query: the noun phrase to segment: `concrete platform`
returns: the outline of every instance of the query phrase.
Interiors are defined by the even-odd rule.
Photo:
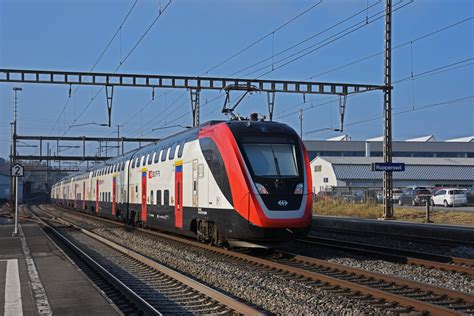
[[[24,222],[20,225],[23,236],[17,237],[11,237],[14,228],[11,220],[0,219],[0,315],[34,315],[51,313],[55,315],[114,315],[118,314],[112,305],[87,278],[56,246],[43,232],[36,223]]]
[[[418,223],[394,220],[387,221],[371,219],[366,219],[350,217],[318,216],[313,216],[312,230],[317,231],[318,228],[352,230],[364,232],[371,232],[393,234],[417,237],[427,237],[452,240],[457,241],[474,242],[474,227],[453,225]]]

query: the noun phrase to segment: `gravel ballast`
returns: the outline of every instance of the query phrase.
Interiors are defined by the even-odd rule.
[[[61,211],[61,215],[66,215],[76,222],[80,221],[82,225],[105,237],[127,246],[168,266],[191,276],[214,287],[261,307],[270,312],[280,314],[336,314],[373,313],[378,314],[382,311],[359,300],[321,290],[317,286],[289,279],[221,256],[213,255],[205,251],[178,243],[151,236],[144,233],[127,231],[109,224],[103,224],[91,219],[87,219],[77,214]],[[294,244],[284,250],[380,273],[392,275],[438,286],[466,292],[473,292],[473,281],[471,277],[459,273],[436,270],[420,267],[375,260],[325,248],[305,247]]]

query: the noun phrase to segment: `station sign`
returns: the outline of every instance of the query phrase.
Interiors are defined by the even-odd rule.
[[[21,164],[17,163],[15,163],[11,168],[11,173],[12,177],[23,177],[24,175],[24,168]]]
[[[371,163],[372,171],[391,171],[398,172],[405,171],[405,163]]]

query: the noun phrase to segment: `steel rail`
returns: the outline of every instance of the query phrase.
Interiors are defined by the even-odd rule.
[[[421,265],[430,268],[434,268],[443,270],[459,272],[474,276],[474,260],[470,259],[453,257],[434,254],[401,249],[353,242],[313,236],[309,236],[304,239],[298,239],[297,242],[330,248],[336,248],[341,250],[390,259],[394,261],[409,264]]]
[[[365,285],[359,284],[312,271],[288,265],[225,249],[219,248],[188,239],[155,231],[152,231],[141,228],[133,228],[137,231],[175,241],[184,244],[193,246],[250,264],[276,271],[285,272],[291,275],[295,275],[321,282],[327,283],[356,292],[366,294],[378,299],[396,303],[401,306],[423,312],[428,312],[435,315],[464,315],[464,313],[439,305],[392,293]],[[308,265],[316,265],[323,268],[339,271],[351,275],[362,276],[371,280],[382,281],[389,285],[401,285],[417,291],[423,291],[425,295],[433,294],[437,295],[441,298],[448,298],[460,304],[464,303],[474,307],[474,296],[469,294],[426,284],[368,271],[326,261],[293,254],[283,253],[291,256],[294,262],[302,263]],[[127,225],[110,220],[78,212],[73,212],[76,214],[116,225],[117,226],[128,227]]]
[[[390,237],[403,240],[407,240],[438,245],[443,245],[450,246],[457,245],[455,246],[464,245],[474,247],[474,242],[470,241],[462,240],[444,239],[435,237],[424,236],[408,235],[401,235],[393,233],[380,232],[376,231],[364,231],[356,229],[331,228],[321,227],[314,227],[313,223],[313,231],[322,231],[334,233],[341,233],[358,235],[369,236],[383,236]]]
[[[134,303],[136,307],[140,310],[146,315],[163,315],[146,301],[142,299],[142,297],[136,293],[106,269],[99,263],[78,247],[66,237],[63,235],[52,226],[35,214],[30,210],[30,213],[47,228],[70,249],[75,253],[83,260],[93,269],[99,274],[112,284],[132,302]]]
[[[63,218],[60,219],[67,224],[77,229],[88,236],[128,256],[166,275],[208,297],[226,306],[240,314],[245,315],[262,315],[262,313],[256,309],[246,304],[228,296],[201,283],[186,276],[155,261],[113,241],[103,237],[68,220]]]

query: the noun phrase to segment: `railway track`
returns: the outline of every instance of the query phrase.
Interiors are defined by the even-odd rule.
[[[85,262],[88,269],[96,273],[90,277],[94,281],[98,281],[98,285],[105,293],[119,308],[125,314],[143,314],[147,315],[178,314],[262,314],[257,309],[236,300],[205,285],[162,265],[146,257],[112,241],[98,235],[63,218],[52,218],[44,215],[45,211],[34,207],[30,212],[39,221],[58,239],[65,244],[75,255]],[[55,228],[51,222],[59,223],[57,221],[64,223]]]
[[[418,236],[402,235],[390,233],[383,232],[369,231],[363,231],[355,229],[329,228],[323,227],[317,227],[317,232],[321,232],[336,233],[352,235],[361,236],[373,237],[375,236],[388,237],[400,240],[414,241],[438,246],[440,245],[451,246],[459,246],[474,247],[474,242],[466,240],[457,240],[447,239],[425,236]]]
[[[401,313],[414,311],[431,313],[437,315],[458,315],[474,313],[474,295],[438,287],[426,284],[363,270],[312,258],[281,252],[277,252],[256,256],[214,247],[193,240],[139,228],[135,228],[135,230],[157,237],[163,238],[202,249],[214,254],[231,258],[266,270],[270,273],[274,273],[319,286],[325,290],[360,299],[372,305],[392,312]],[[80,215],[119,226],[124,226],[123,224],[89,215],[75,212]]]
[[[400,263],[420,265],[425,267],[458,272],[465,273],[474,277],[474,260],[470,259],[446,256],[429,253],[406,250],[397,248],[378,246],[362,243],[352,242],[329,238],[309,236],[305,238],[296,241],[300,243],[322,247],[341,250],[379,258]]]

